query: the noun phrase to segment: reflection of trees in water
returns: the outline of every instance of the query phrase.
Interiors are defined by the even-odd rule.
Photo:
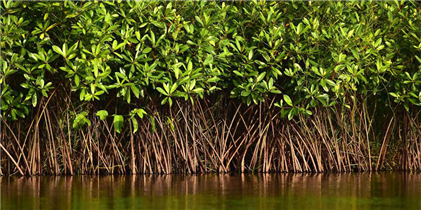
[[[419,200],[421,193],[421,176],[416,174],[400,173],[321,174],[239,174],[235,175],[225,174],[196,175],[190,176],[163,175],[137,176],[86,176],[64,177],[0,177],[1,182],[2,208],[7,209],[13,205],[19,209],[139,209],[143,208],[158,209],[196,209],[205,206],[221,209],[231,209],[237,205],[249,208],[254,207],[262,209],[287,209],[291,208],[302,209],[308,208],[317,209],[370,209],[377,208],[381,205],[389,205],[393,207],[420,208],[421,204]]]

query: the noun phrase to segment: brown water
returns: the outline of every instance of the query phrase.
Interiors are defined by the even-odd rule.
[[[412,209],[421,210],[421,174],[395,173],[360,173],[358,174],[300,175],[294,174],[269,174],[250,175],[246,174],[228,175],[167,176],[85,176],[63,177],[34,177],[30,178],[16,177],[0,177],[1,189],[1,209],[47,209],[61,210],[70,209],[186,209],[224,209],[231,210],[242,209],[295,209],[299,210],[312,209],[338,209],[342,210],[355,209],[361,210],[368,209]]]

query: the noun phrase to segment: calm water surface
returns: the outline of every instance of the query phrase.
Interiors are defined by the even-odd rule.
[[[56,210],[75,209],[99,209],[103,210],[112,209],[222,209],[232,210],[241,209],[295,209],[299,210],[312,209],[338,209],[342,210],[355,209],[361,210],[368,209],[414,209],[421,210],[421,174],[395,173],[361,173],[357,174],[300,175],[286,174],[267,174],[251,175],[247,174],[227,175],[168,176],[85,176],[63,177],[34,177],[30,178],[14,177],[0,177],[1,191],[1,210],[30,209],[52,209]]]

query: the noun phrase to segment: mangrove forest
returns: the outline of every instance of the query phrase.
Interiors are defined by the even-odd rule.
[[[354,2],[280,1],[12,1],[2,0],[1,5],[1,149],[1,175],[156,174],[186,174],[246,172],[312,172],[364,172],[397,170],[418,171],[421,167],[421,4],[415,1]]]

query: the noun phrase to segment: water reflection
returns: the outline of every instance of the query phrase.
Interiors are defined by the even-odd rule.
[[[1,209],[137,209],[271,209],[398,209],[421,209],[421,174],[395,173],[361,173],[359,174],[338,174],[296,175],[290,174],[266,174],[252,175],[248,174],[226,175],[164,176],[91,176],[59,177],[0,177],[1,189]]]

